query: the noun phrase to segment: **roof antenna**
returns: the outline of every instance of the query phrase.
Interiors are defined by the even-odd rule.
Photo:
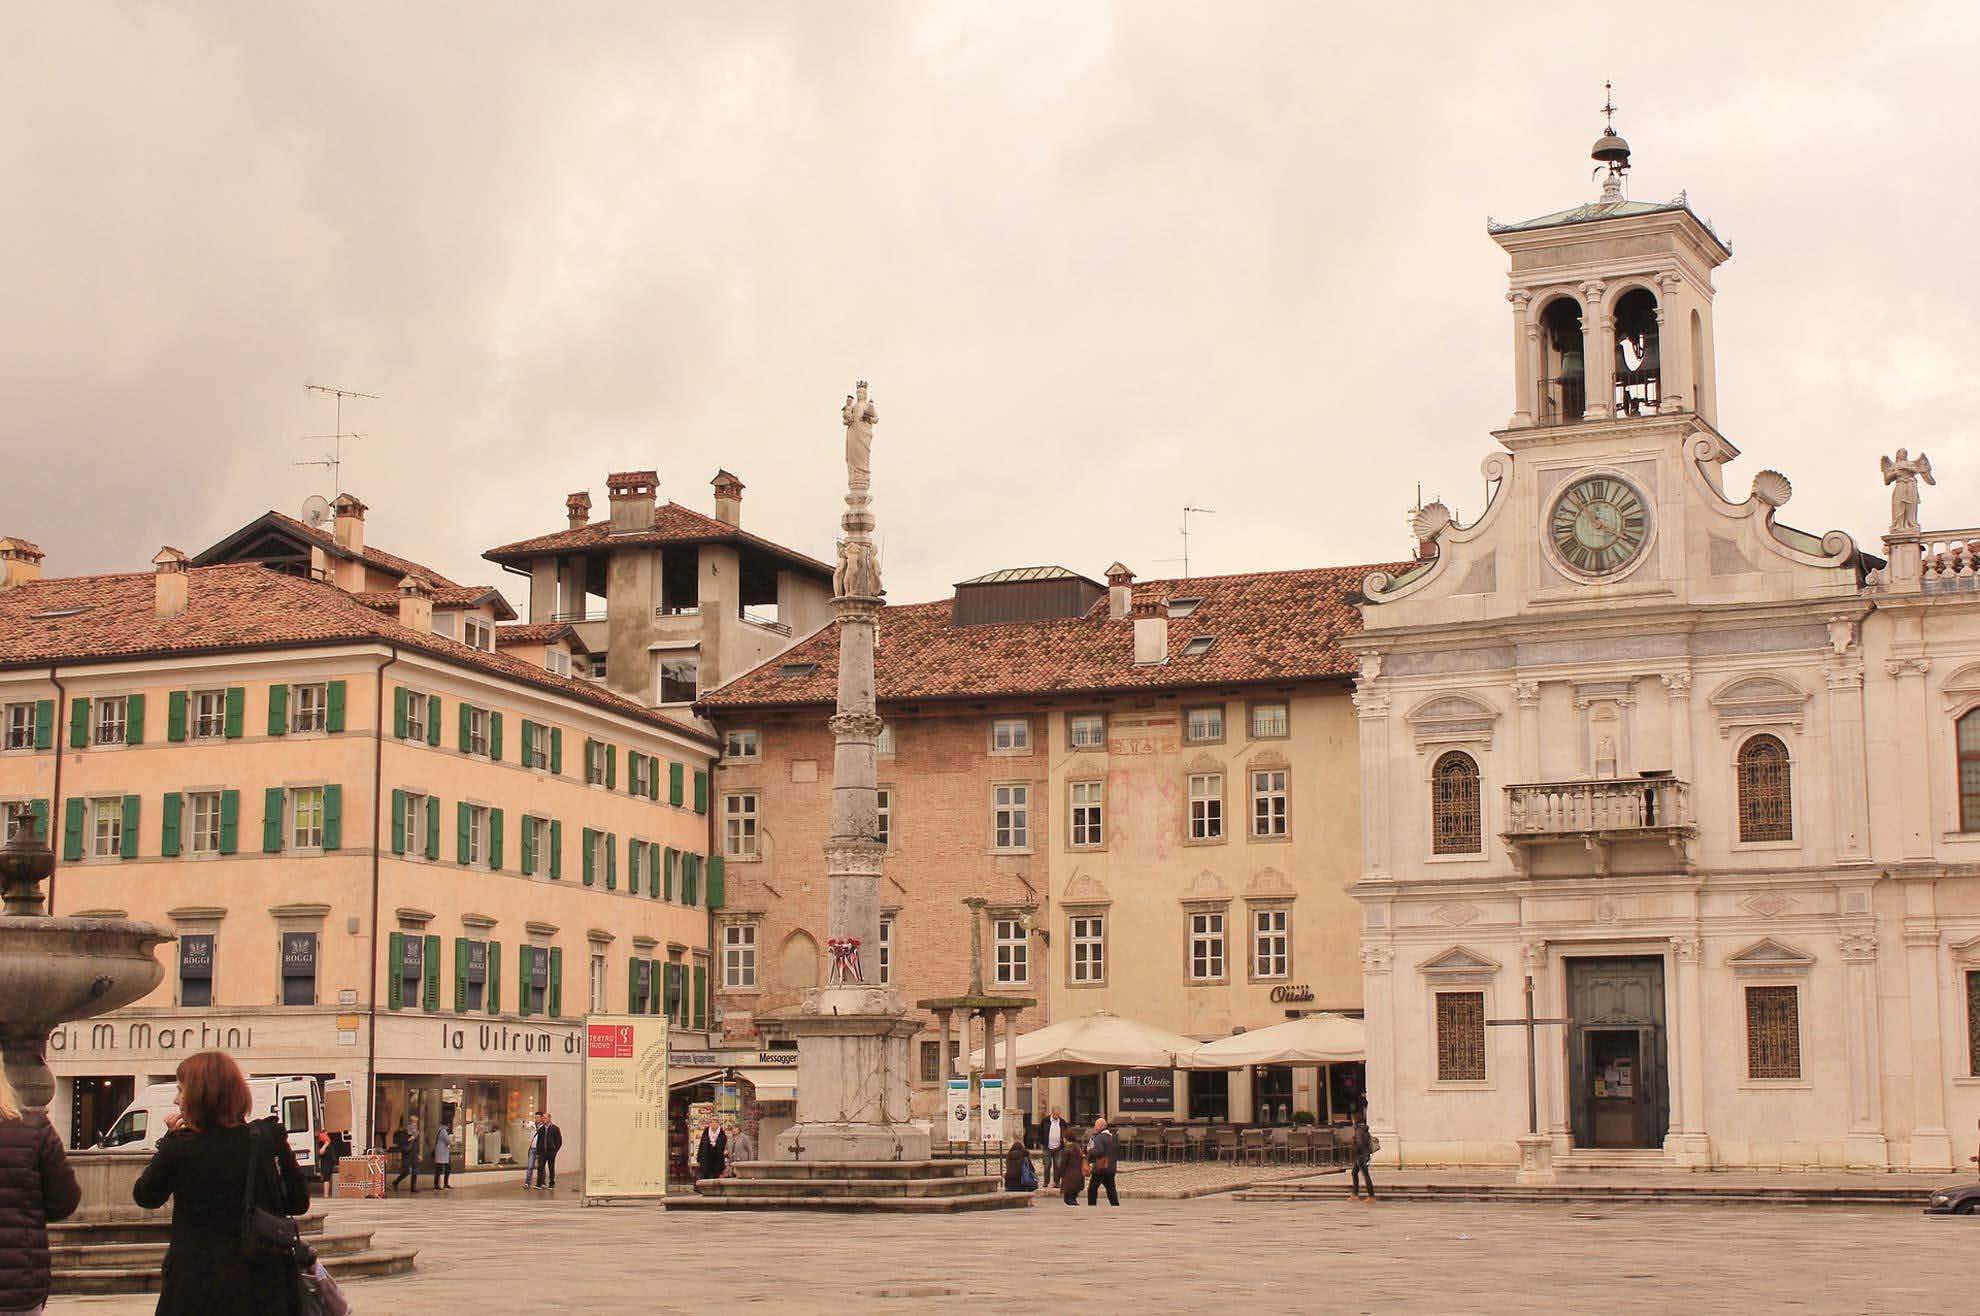
[[[377,395],[306,382],[306,391],[334,395],[336,407],[336,422],[332,433],[301,436],[306,440],[331,442],[333,446],[328,453],[320,457],[296,461],[294,465],[327,468],[331,473],[333,495],[343,492],[341,481],[341,444],[344,439],[363,439],[364,433],[344,431],[341,419],[341,407],[345,397],[379,400]]]
[[[1182,511],[1181,535],[1182,539],[1182,577],[1186,579],[1191,576],[1189,547],[1190,525],[1189,519],[1192,513],[1199,514],[1215,514],[1215,510],[1186,504]]]
[[[1600,204],[1614,204],[1624,201],[1623,184],[1624,176],[1629,170],[1630,150],[1628,143],[1614,132],[1613,117],[1616,108],[1613,102],[1612,83],[1605,81],[1605,102],[1603,108],[1605,123],[1604,133],[1597,141],[1590,155],[1598,164],[1595,173],[1600,174],[1606,165],[1607,175],[1603,182]]]

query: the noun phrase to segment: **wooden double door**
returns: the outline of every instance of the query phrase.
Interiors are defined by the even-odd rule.
[[[1565,959],[1569,1026],[1567,1030],[1570,1120],[1574,1146],[1588,1148],[1657,1148],[1663,1145],[1669,1122],[1665,973],[1661,956],[1634,957],[1574,957]]]

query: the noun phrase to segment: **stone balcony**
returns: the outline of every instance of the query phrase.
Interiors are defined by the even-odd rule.
[[[1515,784],[1506,786],[1506,826],[1501,835],[1521,871],[1533,872],[1547,850],[1549,872],[1581,866],[1575,856],[1557,853],[1563,847],[1573,847],[1595,858],[1603,875],[1612,872],[1619,848],[1664,847],[1675,855],[1635,854],[1638,860],[1658,867],[1689,866],[1689,842],[1698,832],[1691,815],[1688,784],[1672,777],[1639,777]]]
[[[1980,528],[1929,531],[1892,531],[1883,538],[1889,560],[1886,566],[1869,572],[1865,584],[1875,593],[1925,593],[1980,592]]]

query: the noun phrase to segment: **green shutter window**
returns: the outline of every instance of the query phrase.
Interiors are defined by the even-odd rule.
[[[404,855],[406,848],[406,837],[408,821],[408,803],[407,792],[402,789],[393,789],[392,794],[391,846],[393,853]]]
[[[427,743],[432,747],[436,747],[440,744],[442,715],[443,711],[442,702],[438,697],[429,695],[426,700],[427,734]]]
[[[537,728],[533,722],[526,719],[521,723],[521,759],[524,767],[532,767]]]
[[[699,855],[689,853],[682,856],[682,871],[681,884],[682,902],[689,906],[697,905],[699,868],[701,860]]]
[[[648,843],[646,851],[648,878],[649,896],[654,899],[659,899],[661,894],[660,863],[660,847],[655,843]]]
[[[409,693],[403,686],[394,688],[394,731],[395,737],[402,740],[407,738],[409,733],[409,720],[408,707]]]
[[[629,750],[627,755],[628,775],[628,787],[629,793],[637,794],[639,790],[639,773],[638,766],[640,755],[637,751]]]
[[[426,802],[427,822],[425,858],[438,861],[440,855],[440,819],[441,815],[440,802],[437,797],[428,796]]]
[[[692,999],[693,1019],[693,1027],[697,1029],[705,1028],[707,1023],[707,967],[698,963],[693,966],[693,995]]]
[[[140,796],[133,794],[123,796],[122,807],[121,857],[125,859],[137,858],[138,853],[140,806]]]
[[[608,789],[614,789],[616,785],[616,774],[617,755],[616,746],[607,744],[606,749],[605,769],[606,767],[605,784]]]
[[[627,889],[630,895],[639,895],[641,888],[641,861],[645,848],[644,843],[637,839],[628,839],[628,856]]]
[[[456,937],[455,941],[454,1010],[457,1013],[466,1013],[470,952],[468,939]]]
[[[160,855],[166,857],[176,857],[180,852],[180,834],[182,803],[182,795],[177,792],[166,792],[163,797],[161,820],[161,832]]]
[[[617,870],[616,865],[616,835],[612,833],[607,833],[605,838],[606,878],[606,887],[607,891],[616,889]]]
[[[561,982],[562,954],[560,948],[553,947],[548,950],[549,965],[548,970],[548,1014],[552,1017],[561,1016]]]
[[[675,877],[678,860],[678,851],[668,846],[664,851],[662,861],[662,898],[670,902],[674,899]]]
[[[561,728],[551,727],[550,733],[549,767],[550,773],[560,775],[562,770],[562,735]]]
[[[168,693],[168,720],[167,735],[169,743],[183,742],[187,736],[188,692],[181,690],[175,690]]]
[[[518,1014],[527,1017],[531,1012],[533,949],[526,944],[519,947],[518,966]]]
[[[500,980],[500,968],[501,946],[499,942],[489,941],[487,952],[487,980],[485,986],[485,1010],[492,1015],[501,1013]]]
[[[325,723],[327,731],[333,733],[344,732],[346,725],[346,682],[342,680],[327,682],[326,693],[326,712]]]
[[[656,756],[648,759],[647,788],[647,795],[650,800],[657,802],[659,798],[659,773],[660,761]]]
[[[683,805],[684,775],[684,765],[678,762],[670,762],[668,766],[669,772],[669,803],[674,806]]]
[[[671,1020],[677,1017],[681,994],[680,971],[681,967],[678,963],[669,962],[664,965],[663,992],[663,1005],[665,1015]]]
[[[470,806],[465,802],[458,802],[457,807],[457,863],[464,865],[470,862]]]
[[[595,830],[587,827],[582,831],[582,881],[584,885],[594,885],[596,877],[595,869],[594,846]]]
[[[224,732],[226,739],[240,739],[243,733],[245,702],[245,687],[235,686],[227,688],[225,699],[224,718]]]
[[[697,769],[694,774],[694,812],[705,816],[708,810],[708,787],[709,781],[707,771]]]
[[[489,756],[492,761],[500,761],[503,756],[503,716],[498,710],[489,714]]]
[[[404,934],[399,932],[391,932],[388,939],[387,982],[387,1005],[390,1010],[400,1009],[403,1005],[402,978]]]
[[[133,693],[126,698],[126,745],[139,745],[143,743],[146,697],[141,693]]]
[[[526,813],[521,820],[522,849],[520,859],[520,870],[524,876],[534,876],[536,867],[534,857],[538,827],[537,820]]]
[[[711,910],[718,910],[722,908],[725,900],[725,860],[719,856],[710,857],[708,865],[708,877],[706,886],[707,908]]]
[[[87,747],[89,740],[89,722],[90,700],[85,697],[75,699],[71,705],[71,720],[70,733],[71,747],[79,749]]]
[[[471,733],[471,713],[470,706],[464,703],[459,706],[457,719],[458,723],[458,748],[461,753],[470,753],[472,744]]]
[[[561,878],[561,822],[557,820],[550,820],[550,854],[548,870],[550,878],[554,880]]]
[[[40,700],[36,702],[35,717],[35,749],[40,750],[50,749],[53,744],[53,732],[54,700]]]
[[[627,1013],[634,1013],[639,1011],[639,974],[641,962],[638,957],[628,957],[628,980]]]
[[[85,803],[82,799],[69,799],[65,804],[63,855],[64,860],[79,861],[82,857]]]
[[[341,848],[341,785],[330,784],[323,788],[322,850],[333,851]]]
[[[503,842],[505,817],[503,809],[491,808],[488,813],[488,855],[489,867],[493,870],[501,870],[504,861]]]
[[[30,804],[30,815],[35,837],[52,848],[54,842],[49,830],[50,801],[46,798],[37,798]]]
[[[236,854],[238,847],[239,813],[240,798],[239,790],[230,790],[221,791],[220,812],[219,852],[224,855]]]
[[[437,1012],[440,1008],[440,962],[441,938],[437,935],[426,935],[424,939],[422,958],[423,980],[423,991],[422,1008],[428,1012]]]
[[[280,787],[266,788],[264,795],[263,853],[279,853],[283,849],[282,838],[285,791]]]
[[[276,683],[270,685],[268,692],[268,735],[272,737],[285,735],[287,727],[287,713],[289,688],[286,684]]]

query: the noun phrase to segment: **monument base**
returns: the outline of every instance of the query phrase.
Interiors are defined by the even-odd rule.
[[[1521,1185],[1542,1185],[1557,1182],[1552,1159],[1552,1138],[1545,1134],[1520,1135],[1517,1140],[1520,1152],[1520,1166],[1514,1181]]]

